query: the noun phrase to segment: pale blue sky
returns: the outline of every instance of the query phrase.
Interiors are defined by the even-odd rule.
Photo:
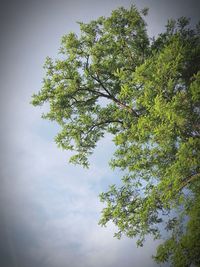
[[[102,205],[99,201],[98,194],[107,188],[110,183],[119,183],[119,173],[110,171],[107,163],[111,156],[114,149],[109,136],[100,142],[91,159],[91,166],[89,170],[85,170],[80,167],[67,164],[70,153],[59,150],[53,140],[58,128],[55,124],[42,120],[40,116],[43,109],[33,107],[29,104],[32,94],[40,89],[44,72],[42,67],[46,56],[56,57],[59,47],[61,36],[71,31],[79,32],[76,21],[89,21],[103,15],[108,16],[113,9],[122,6],[129,7],[132,2],[140,9],[147,6],[151,9],[147,18],[149,35],[154,35],[161,31],[169,17],[178,17],[184,15],[191,17],[196,21],[199,13],[198,1],[183,1],[145,0],[141,1],[111,0],[92,1],[70,0],[49,0],[41,1],[1,1],[0,15],[1,35],[0,53],[1,59],[0,77],[1,85],[0,97],[1,101],[0,109],[1,119],[1,155],[0,168],[1,172],[0,201],[0,266],[5,267],[105,267],[152,267],[157,266],[150,260],[157,244],[149,238],[142,249],[136,249],[135,241],[124,238],[120,241],[113,238],[114,228],[111,223],[106,229],[97,225]]]

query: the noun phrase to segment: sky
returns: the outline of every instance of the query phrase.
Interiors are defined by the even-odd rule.
[[[192,18],[193,23],[199,19],[199,6],[198,1],[185,0],[181,1],[147,0],[138,1],[120,0],[60,0],[10,1],[0,2],[0,102],[0,129],[1,133],[0,174],[0,266],[5,267],[105,267],[151,267],[158,266],[152,261],[151,256],[155,251],[158,241],[153,241],[149,236],[143,248],[136,248],[135,239],[122,238],[120,241],[112,237],[116,228],[110,223],[107,228],[101,228],[98,224],[102,207],[98,197],[99,193],[106,190],[110,184],[119,183],[119,173],[110,170],[108,164],[114,150],[110,135],[106,136],[98,145],[90,161],[91,165],[89,171],[67,163],[71,153],[59,149],[54,142],[54,137],[59,130],[56,124],[41,119],[41,114],[46,109],[42,108],[35,108],[30,105],[31,95],[39,91],[44,75],[43,66],[46,56],[56,58],[60,44],[61,37],[69,31],[79,32],[77,21],[87,22],[100,16],[108,16],[112,10],[120,6],[129,7],[133,2],[140,10],[146,6],[150,8],[148,16],[146,20],[148,24],[148,32],[150,36],[156,35],[163,30],[168,18],[176,18],[184,15]]]

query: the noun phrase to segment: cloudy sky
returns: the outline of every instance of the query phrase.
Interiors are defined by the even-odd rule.
[[[91,160],[91,168],[87,170],[68,164],[70,153],[59,150],[54,143],[53,139],[59,128],[55,124],[42,120],[40,116],[43,109],[33,107],[29,104],[32,94],[40,89],[44,72],[42,67],[46,56],[56,57],[59,47],[61,36],[71,31],[79,32],[76,21],[89,21],[103,15],[108,16],[112,10],[120,6],[129,7],[133,1],[125,0],[49,0],[19,1],[0,1],[0,60],[0,114],[1,120],[0,127],[1,131],[0,190],[0,266],[5,267],[114,267],[154,267],[151,257],[155,250],[157,243],[149,238],[142,249],[136,249],[135,241],[124,238],[120,241],[113,238],[114,228],[112,224],[105,228],[98,227],[98,222],[102,206],[98,198],[99,193],[107,189],[109,184],[119,182],[119,176],[117,172],[113,173],[109,168],[107,163],[112,154],[113,148],[109,135],[99,143]],[[175,18],[184,15],[192,17],[193,21],[197,21],[199,13],[198,1],[190,1],[138,0],[134,2],[139,9],[148,6],[150,9],[147,21],[149,25],[148,29],[150,36],[155,35],[163,29],[166,22],[169,17]]]

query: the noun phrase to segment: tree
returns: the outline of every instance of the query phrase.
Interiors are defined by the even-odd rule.
[[[133,5],[130,9],[120,8],[113,11],[109,18],[101,17],[89,23],[79,23],[81,32],[79,37],[74,33],[70,33],[62,38],[60,57],[54,61],[48,57],[45,64],[46,76],[43,82],[43,86],[39,93],[33,96],[32,105],[41,105],[45,102],[49,103],[50,111],[42,117],[58,122],[62,129],[55,139],[58,145],[64,149],[71,150],[77,152],[69,161],[89,167],[88,158],[93,151],[99,139],[107,133],[111,133],[116,146],[116,150],[110,163],[111,167],[123,170],[122,187],[111,185],[109,191],[100,195],[101,201],[106,203],[99,223],[104,226],[111,220],[120,229],[115,235],[120,238],[123,233],[129,237],[138,237],[138,245],[142,246],[146,236],[150,234],[157,238],[161,237],[162,231],[160,225],[165,228],[168,233],[166,240],[158,248],[154,258],[157,263],[170,262],[172,266],[200,266],[200,170],[199,166],[200,130],[199,120],[200,114],[200,34],[200,24],[192,29],[187,18],[182,17],[176,21],[169,19],[165,32],[160,34],[157,38],[151,39],[147,36],[146,24],[143,18],[147,13],[147,8],[139,12]]]

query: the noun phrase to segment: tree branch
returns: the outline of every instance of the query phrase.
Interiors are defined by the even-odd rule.
[[[91,73],[89,69],[89,56],[87,56],[86,63],[86,69],[91,77],[93,79],[101,86],[106,93],[107,94],[105,94],[101,92],[96,92],[94,89],[95,93],[99,93],[100,96],[105,97],[114,101],[116,104],[124,109],[125,109],[130,113],[134,115],[135,117],[139,117],[139,116],[136,111],[129,106],[119,100],[114,96],[111,94],[109,90],[108,90],[100,79],[98,75],[96,76]],[[92,92],[91,88],[90,91]]]
[[[96,127],[100,126],[104,124],[116,123],[114,122],[118,123],[123,124],[123,122],[119,120],[104,120],[106,121],[102,121],[95,124],[90,127],[86,134],[87,135]]]
[[[180,191],[192,181],[198,177],[200,176],[200,173],[196,173],[194,174],[189,176],[185,178],[182,182],[182,184],[178,190],[179,191]]]

